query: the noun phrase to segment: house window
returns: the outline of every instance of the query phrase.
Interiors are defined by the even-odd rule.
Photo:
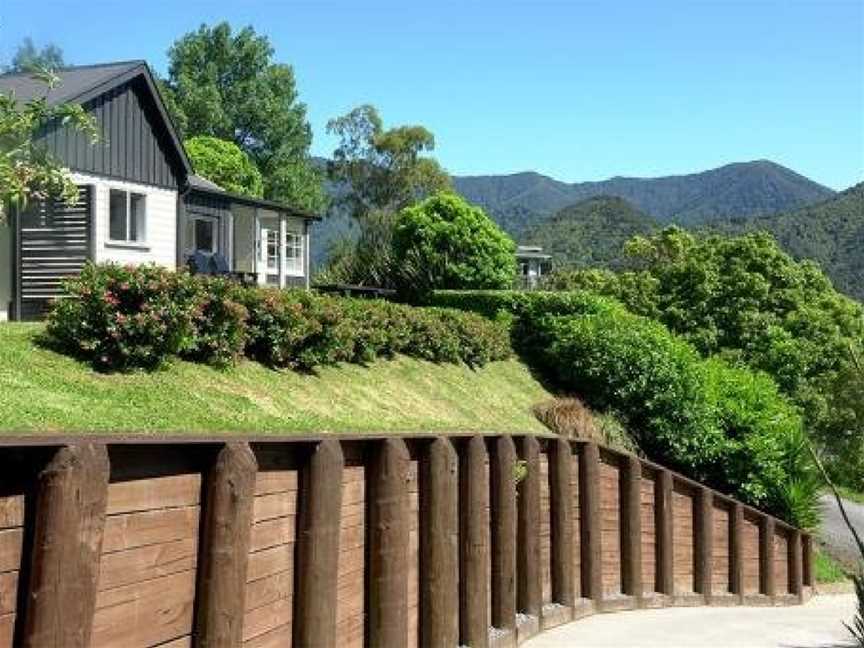
[[[266,234],[266,266],[268,270],[274,271],[278,272],[279,266],[279,233],[278,229],[265,230]]]
[[[110,189],[109,219],[109,240],[113,242],[131,243],[140,243],[146,241],[146,195],[114,189]]]
[[[219,228],[218,219],[214,217],[195,215],[191,215],[187,227],[187,245],[191,253],[201,252],[207,254],[215,254],[220,251]]]
[[[286,272],[290,274],[302,274],[304,267],[303,235],[292,232],[286,232]]]

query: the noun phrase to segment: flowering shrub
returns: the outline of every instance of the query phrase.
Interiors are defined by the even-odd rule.
[[[158,368],[169,356],[188,350],[193,344],[194,322],[200,294],[185,273],[177,273],[155,266],[132,267],[109,264],[99,266],[88,264],[79,277],[66,282],[66,290],[70,297],[59,300],[55,303],[48,317],[46,332],[52,342],[66,352],[91,362],[98,370],[123,371],[138,367],[149,369]]]
[[[236,282],[222,278],[193,277],[189,275],[183,275],[194,284],[190,287],[197,292],[196,306],[193,319],[194,331],[192,342],[188,350],[183,354],[185,358],[218,366],[227,366],[237,361],[244,353],[247,342],[247,328],[248,312],[242,303],[243,297],[242,290]]]
[[[509,335],[505,327],[472,313],[438,308],[419,308],[377,300],[371,301],[321,295],[301,290],[243,287],[228,279],[198,276],[148,265],[135,268],[109,265],[88,265],[79,277],[65,284],[69,297],[55,303],[48,319],[47,333],[56,348],[87,361],[103,371],[123,371],[135,368],[155,369],[173,355],[221,366],[234,362],[243,354],[270,367],[304,370],[338,362],[363,363],[400,353],[436,362],[464,363],[475,367],[510,356]]]

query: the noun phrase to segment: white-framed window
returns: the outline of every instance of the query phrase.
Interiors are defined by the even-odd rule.
[[[146,195],[118,189],[110,189],[109,206],[109,241],[123,243],[144,243],[146,239]]]
[[[197,214],[189,214],[187,225],[187,248],[189,252],[193,254],[199,252],[210,255],[219,253],[221,250],[219,219],[215,217]]]
[[[295,232],[288,231],[286,234],[286,273],[302,275],[304,270],[304,239],[303,235]]]

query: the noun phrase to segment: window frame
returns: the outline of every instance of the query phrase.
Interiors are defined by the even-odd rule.
[[[107,244],[134,246],[146,246],[148,231],[147,225],[148,217],[148,195],[142,192],[114,187],[109,187],[107,234]],[[115,194],[122,194],[124,198],[125,211],[124,238],[114,238],[112,231],[112,199]],[[133,196],[140,197],[143,206],[142,213],[143,218],[135,223],[136,238],[130,238],[133,220],[132,201]]]
[[[193,212],[189,212],[187,217],[191,225],[192,240],[186,242],[186,251],[188,255],[193,255],[198,252],[211,256],[222,253],[221,219],[217,216]],[[213,228],[212,240],[214,244],[211,251],[198,250],[198,245],[196,227],[197,221],[203,221],[211,224]]]
[[[286,231],[284,244],[285,254],[285,274],[292,276],[303,276],[305,269],[305,235],[301,232],[299,232],[288,229]],[[296,256],[291,254],[296,252]]]

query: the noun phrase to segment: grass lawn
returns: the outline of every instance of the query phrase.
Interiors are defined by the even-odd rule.
[[[508,432],[545,431],[529,411],[532,404],[550,395],[517,360],[497,362],[475,371],[465,366],[441,365],[401,357],[364,367],[349,365],[323,368],[314,375],[275,371],[248,361],[225,371],[178,360],[161,372],[118,375],[100,375],[79,362],[36,346],[32,340],[42,327],[31,324],[0,324],[0,433],[205,433],[242,432],[259,434],[336,432],[497,431]]]
[[[814,550],[814,566],[815,578],[817,583],[838,583],[847,581],[848,577],[839,563],[822,550],[818,548]]]

